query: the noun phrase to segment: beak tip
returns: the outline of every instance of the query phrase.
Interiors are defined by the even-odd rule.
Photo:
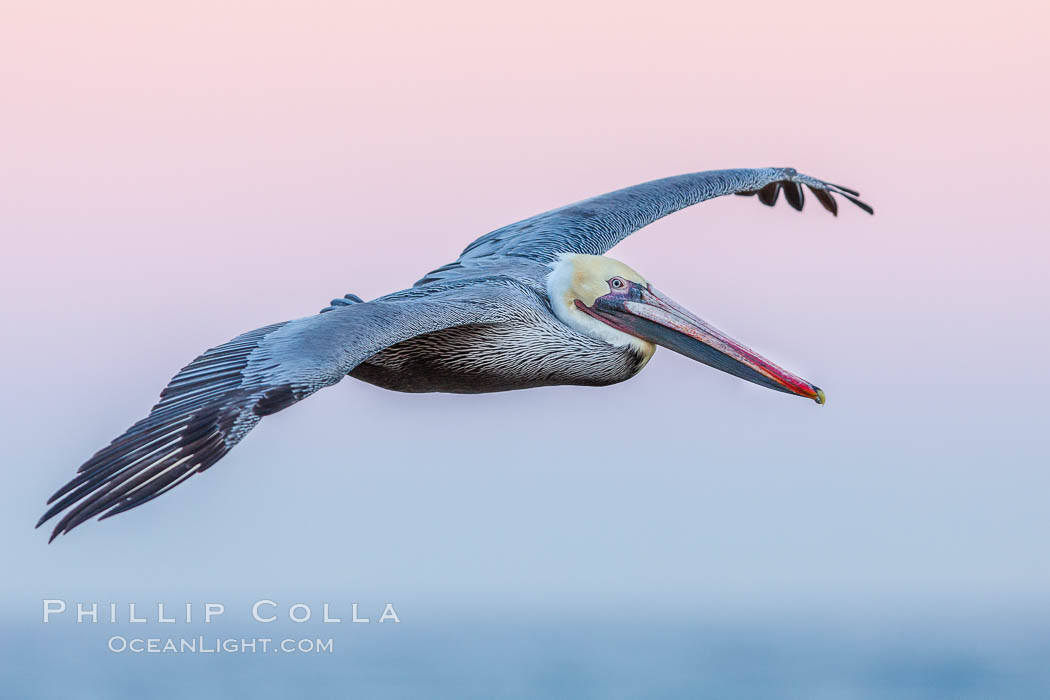
[[[822,389],[814,386],[815,395],[814,399],[817,404],[821,405],[825,404],[826,400],[826,396]]]

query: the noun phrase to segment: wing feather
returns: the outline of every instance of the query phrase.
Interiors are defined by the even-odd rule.
[[[512,261],[524,258],[543,264],[551,263],[566,253],[601,255],[635,231],[671,213],[706,200],[730,194],[756,195],[763,204],[774,206],[782,189],[790,206],[801,211],[804,205],[803,184],[813,191],[824,208],[837,216],[837,207],[833,195],[842,196],[868,213],[874,210],[861,200],[856,191],[801,174],[792,168],[762,168],[706,171],[655,180],[612,192],[540,214],[493,231],[477,239],[466,247],[458,259],[431,272],[417,282],[417,286],[474,274],[499,258]]]
[[[240,441],[263,417],[277,412],[342,379],[353,368],[382,349],[414,336],[453,326],[495,320],[501,308],[498,301],[523,290],[510,280],[481,280],[451,288],[409,292],[385,300],[341,306],[323,314],[255,329],[203,353],[180,371],[166,387],[150,413],[80,466],[75,477],[55,492],[37,527],[62,513],[51,534],[51,540],[94,517],[104,519],[146,503],[212,466]]]

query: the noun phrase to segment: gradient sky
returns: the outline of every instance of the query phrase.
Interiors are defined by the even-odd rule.
[[[0,29],[0,223],[3,231],[3,436],[5,549],[18,575],[0,580],[4,600],[31,620],[42,596],[152,599],[182,591],[261,597],[276,589],[315,600],[331,589],[410,601],[487,599],[497,605],[581,606],[660,601],[679,607],[1050,603],[1047,413],[1050,294],[1045,196],[1050,184],[1047,11],[1032,4],[882,3],[877,10],[832,3],[542,5],[516,11],[485,4],[425,6],[333,3],[96,3],[8,5]],[[697,169],[784,165],[861,190],[877,216],[844,207],[838,218],[730,197],[683,211],[637,234],[612,252],[692,310],[828,392],[825,407],[749,385],[664,351],[633,381],[606,389],[556,388],[477,397],[398,395],[350,380],[266,421],[215,468],[150,505],[45,546],[46,532],[31,529],[47,498],[84,459],[145,414],[170,376],[199,352],[256,326],[313,313],[347,291],[369,298],[408,285],[486,231],[561,204],[645,180]],[[630,424],[609,433],[607,415],[630,415]]]

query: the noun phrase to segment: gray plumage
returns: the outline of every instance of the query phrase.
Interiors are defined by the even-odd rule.
[[[788,167],[700,172],[652,181],[565,206],[495,230],[470,243],[458,259],[427,274],[412,287],[366,302],[351,294],[336,300],[319,314],[250,331],[205,352],[175,375],[150,413],[81,466],[75,478],[54,494],[38,526],[65,510],[50,539],[96,516],[109,517],[147,502],[214,464],[263,418],[349,376],[390,389],[413,392],[436,391],[475,393],[562,384],[601,385],[628,379],[645,363],[633,349],[613,346],[572,329],[553,314],[544,283],[551,264],[566,252],[600,256],[637,229],[684,207],[726,194],[757,195],[764,204],[773,205],[782,189],[789,204],[801,210],[804,184],[831,213],[837,213],[833,192],[871,212],[854,191],[805,176]]]
[[[493,231],[473,241],[454,262],[433,271],[415,284],[422,285],[436,280],[467,275],[486,269],[498,268],[501,263],[523,258],[549,264],[565,253],[602,255],[637,230],[683,208],[717,197],[731,194],[758,195],[763,203],[773,207],[780,191],[790,192],[789,204],[801,211],[804,202],[803,185],[809,188],[827,210],[837,216],[837,206],[830,193],[840,194],[870,213],[872,208],[856,199],[857,192],[801,174],[792,168],[764,168],[710,171],[664,178],[618,190],[543,213]]]

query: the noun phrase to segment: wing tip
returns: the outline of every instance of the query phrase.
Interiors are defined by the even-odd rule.
[[[64,529],[61,522],[53,527],[47,541],[47,544],[51,544],[60,534],[64,534]],[[45,523],[55,516],[52,514],[48,513],[40,518],[34,527],[35,530],[40,528]]]
[[[860,197],[860,193],[856,190],[832,183],[825,183],[839,190],[843,193],[849,194],[855,197]]]
[[[874,215],[874,210],[872,206],[864,202],[856,197],[844,194],[843,196],[850,200],[854,204],[860,208],[865,211],[870,215]]]
[[[834,216],[838,217],[838,203],[833,195],[840,195],[870,215],[874,215],[874,208],[860,199],[860,193],[856,190],[800,174],[792,168],[783,168],[779,174],[785,179],[773,181],[758,189],[741,191],[734,193],[743,196],[757,196],[762,203],[771,207],[775,205],[782,190],[789,206],[798,211],[803,211],[805,200],[803,185],[810,190],[823,207]]]
[[[873,207],[860,199],[860,193],[856,190],[832,183],[823,183],[825,186],[824,192],[839,194],[870,215],[874,215],[874,211]],[[811,190],[818,191],[811,187]]]

